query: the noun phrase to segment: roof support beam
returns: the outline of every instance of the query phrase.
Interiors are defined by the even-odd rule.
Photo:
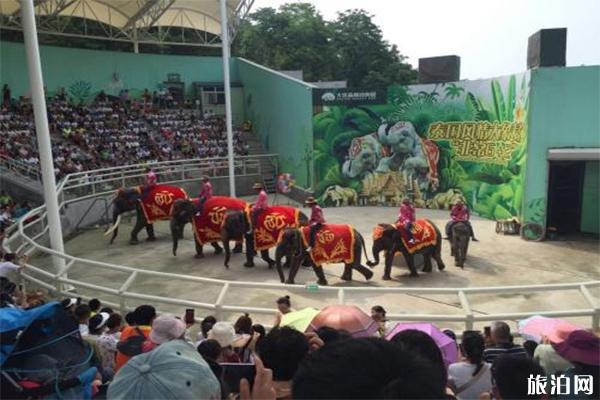
[[[144,6],[140,8],[138,12],[133,16],[129,20],[121,30],[126,31],[136,26],[140,22],[139,26],[144,27],[150,27],[172,6],[175,0],[149,0]]]

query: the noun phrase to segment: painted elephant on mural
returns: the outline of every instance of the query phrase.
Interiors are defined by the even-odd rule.
[[[467,223],[463,222],[456,222],[452,224],[450,231],[451,254],[455,259],[455,266],[459,267],[464,268],[464,262],[466,261],[469,244],[471,237],[471,228]]]
[[[246,261],[243,266],[250,268],[254,266],[254,256],[256,255],[254,235],[246,233],[250,230],[250,220],[249,209],[242,211],[228,211],[223,221],[221,234],[225,255],[224,265],[228,268],[231,255],[230,246],[230,241],[245,241],[246,245]],[[270,258],[268,249],[263,249],[259,251],[262,259],[272,268],[275,264],[274,260]],[[298,220],[298,226],[303,226],[308,224],[308,217],[303,213],[299,211]]]
[[[384,250],[384,259],[385,263],[383,280],[391,280],[391,269],[394,257],[397,252],[401,252],[409,268],[411,277],[417,277],[418,275],[415,264],[414,255],[419,254],[423,255],[424,259],[424,263],[423,272],[432,272],[432,264],[431,259],[434,259],[440,271],[444,269],[445,265],[441,257],[442,236],[439,230],[435,224],[428,220],[424,220],[429,224],[429,228],[435,232],[435,240],[431,243],[420,248],[414,252],[410,252],[402,239],[400,231],[393,224],[378,224],[376,229],[380,232],[378,237],[374,238],[373,243],[372,250],[374,261],[367,264],[372,267],[380,263],[379,253]]]
[[[174,203],[172,216],[170,222],[170,228],[172,240],[172,250],[173,256],[177,256],[178,243],[180,239],[183,239],[183,232],[186,224],[191,223],[197,212],[197,207],[195,203],[197,203],[198,199],[179,199]],[[198,238],[194,237],[194,240],[196,252],[195,258],[203,258],[203,244]],[[214,249],[214,254],[217,255],[222,253],[223,249],[217,240],[209,242]],[[235,245],[234,253],[242,253],[242,243],[240,242]],[[195,230],[192,235],[196,236]]]
[[[121,219],[123,213],[132,211],[136,211],[136,221],[130,237],[130,245],[139,243],[137,235],[144,227],[148,235],[147,241],[152,241],[156,240],[153,225],[154,221],[160,219],[169,219],[172,208],[172,204],[178,199],[187,197],[184,191],[178,187],[166,185],[159,185],[156,191],[158,196],[150,200],[160,199],[161,205],[166,211],[157,210],[164,213],[161,216],[149,215],[142,202],[143,190],[142,186],[118,189],[112,203],[113,210],[112,215],[112,224],[105,233],[106,236],[112,233],[110,244],[113,243],[118,234],[118,229]],[[153,190],[150,194],[154,194]]]
[[[276,248],[276,265],[280,280],[283,283],[294,284],[294,280],[297,273],[302,262],[306,261],[313,269],[318,280],[318,285],[327,285],[328,283],[323,271],[322,265],[315,263],[311,255],[306,251],[307,245],[305,238],[302,237],[301,229],[295,228],[287,228],[283,232]],[[353,270],[356,270],[362,274],[366,280],[370,280],[374,273],[368,268],[361,263],[363,251],[368,259],[364,239],[361,234],[351,227],[353,236],[355,239],[351,250],[354,255],[352,263],[344,263],[344,271],[341,277],[342,280],[351,281]],[[282,257],[287,257],[291,259],[291,263],[288,277],[286,281],[283,271],[281,261]]]

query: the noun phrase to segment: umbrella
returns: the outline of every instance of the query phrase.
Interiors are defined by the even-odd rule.
[[[310,331],[315,331],[321,327],[325,326],[340,330],[342,329],[348,331],[354,338],[363,337],[368,337],[373,336],[377,332],[378,326],[377,322],[359,308],[355,306],[345,305],[332,305],[326,307],[317,314],[312,320],[308,329]]]
[[[397,323],[389,332],[386,336],[386,340],[391,340],[397,333],[407,330],[416,330],[421,331],[429,335],[435,342],[441,351],[446,367],[449,365],[458,361],[458,351],[456,342],[440,330],[434,324],[423,322],[418,322],[416,323]]]
[[[283,315],[279,326],[288,326],[297,330],[301,332],[305,332],[313,318],[319,313],[319,310],[309,307],[301,310],[290,312]]]
[[[543,337],[547,337],[550,342],[556,344],[563,342],[571,331],[586,329],[581,327],[560,319],[550,318],[537,315],[518,322],[518,332],[527,340],[532,340],[539,343],[542,342]]]

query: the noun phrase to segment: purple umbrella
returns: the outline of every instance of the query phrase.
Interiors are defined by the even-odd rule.
[[[447,368],[449,365],[458,361],[458,354],[457,345],[455,341],[441,331],[433,324],[424,322],[418,322],[416,323],[397,323],[389,332],[386,336],[386,340],[391,340],[397,333],[407,330],[416,330],[421,331],[429,335],[435,342],[441,351],[444,362]]]

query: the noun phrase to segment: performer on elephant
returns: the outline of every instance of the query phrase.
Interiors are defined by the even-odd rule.
[[[199,195],[199,200],[198,207],[196,211],[196,216],[200,216],[204,203],[212,197],[213,197],[213,192],[212,185],[208,176],[204,175],[202,178],[202,182],[201,189]]]
[[[247,234],[252,234],[257,221],[258,216],[268,207],[268,196],[261,183],[254,183],[253,187],[258,193],[257,201],[255,203],[252,208],[251,215],[251,226]]]
[[[145,180],[141,198],[142,198],[143,201],[150,193],[154,188],[157,184],[157,176],[155,172],[154,172],[152,168],[148,167],[146,170]]]
[[[406,232],[409,238],[408,242],[411,244],[415,244],[414,238],[412,233],[412,229],[416,219],[416,213],[414,207],[409,198],[404,198],[400,207],[398,218],[396,222],[396,226],[403,228]]]
[[[450,214],[451,219],[446,225],[446,240],[450,240],[451,236],[452,228],[456,223],[461,222],[465,223],[469,227],[472,240],[476,242],[478,241],[475,237],[473,228],[470,222],[470,211],[467,205],[459,198],[452,207]]]
[[[315,243],[317,233],[322,226],[325,222],[323,211],[314,198],[310,195],[305,202],[305,205],[311,207],[311,214],[309,222],[310,229],[309,234],[309,241],[308,248],[305,250],[308,252],[311,250]]]

